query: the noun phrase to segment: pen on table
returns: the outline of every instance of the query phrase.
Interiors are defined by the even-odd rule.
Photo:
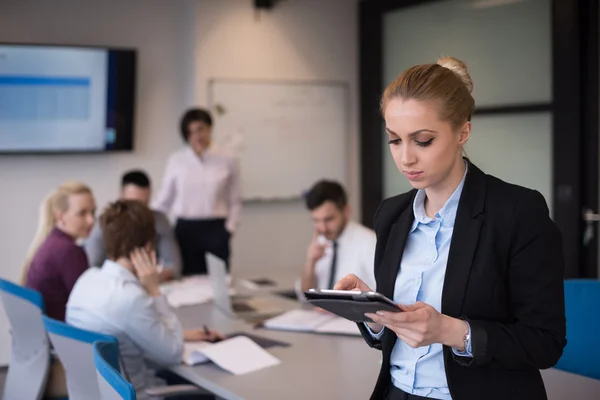
[[[208,325],[203,325],[204,332],[206,336],[206,341],[213,343],[214,343],[217,341],[216,338],[213,338],[211,333],[207,326]]]

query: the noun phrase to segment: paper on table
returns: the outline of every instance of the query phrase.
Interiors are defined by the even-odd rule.
[[[168,302],[171,307],[178,308],[182,306],[201,304],[208,302],[214,298],[213,288],[207,277],[203,276],[193,276],[179,281],[171,282],[161,285],[160,289],[162,294],[166,296]],[[230,293],[234,292],[231,288]]]
[[[194,348],[186,343],[187,350],[189,349],[196,359],[189,357],[186,359],[184,354],[184,362],[189,365],[192,360],[201,360],[195,363],[205,362],[209,360],[213,362],[222,368],[236,375],[240,375],[248,373],[279,364],[280,360],[270,354],[248,338],[243,336],[239,336],[234,338],[224,340],[214,344],[206,343],[205,345]],[[205,356],[203,360],[201,356]]]
[[[208,342],[201,342],[185,342],[184,347],[183,362],[186,364],[191,366],[209,361],[207,357],[202,353],[202,350],[214,345]]]
[[[257,284],[249,280],[243,279],[238,280],[238,282],[240,285],[245,287],[251,290],[256,290],[260,289],[260,286]]]
[[[309,332],[313,332],[321,325],[336,317],[331,314],[308,310],[296,309],[297,310],[292,310],[266,321],[263,324],[265,328],[285,330]]]
[[[241,279],[237,280],[238,284],[239,284],[252,290],[258,290],[263,287],[267,288],[268,287],[273,288],[277,286],[277,283],[269,278],[257,278],[253,279]]]
[[[184,306],[197,304],[201,304],[209,302],[213,297],[212,290],[209,294],[207,291],[200,288],[190,287],[184,288],[179,288],[167,294],[167,301],[172,307],[177,308]]]
[[[160,290],[162,294],[167,295],[174,291],[178,290],[182,288],[191,287],[211,287],[208,279],[204,276],[192,276],[180,280],[172,281],[167,282],[160,285]]]
[[[297,309],[290,311],[268,320],[263,323],[264,328],[271,329],[332,334],[356,335],[360,335],[357,325],[353,322],[337,316],[333,314],[314,311]]]
[[[321,333],[337,334],[352,335],[360,336],[361,334],[356,323],[352,321],[339,317],[335,317],[327,322],[319,326],[315,331]]]

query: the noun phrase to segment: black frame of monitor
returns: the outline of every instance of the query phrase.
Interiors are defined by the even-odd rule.
[[[67,155],[90,154],[107,154],[121,152],[129,152],[134,151],[136,90],[137,86],[136,82],[137,74],[137,48],[132,48],[108,46],[53,43],[8,42],[0,41],[0,46],[21,46],[87,49],[107,50],[116,54],[118,77],[125,77],[117,80],[115,109],[119,110],[118,114],[126,117],[120,119],[121,125],[120,129],[124,134],[116,133],[116,139],[112,147],[99,150],[92,149],[78,150],[28,150],[10,151],[0,150],[0,156],[11,155],[15,156],[28,155]]]

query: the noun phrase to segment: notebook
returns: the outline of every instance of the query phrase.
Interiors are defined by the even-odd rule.
[[[262,326],[267,329],[326,334],[332,334],[358,336],[361,335],[356,323],[329,313],[310,310],[297,309],[289,311],[276,317],[264,321]]]

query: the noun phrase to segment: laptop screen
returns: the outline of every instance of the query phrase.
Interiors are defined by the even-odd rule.
[[[213,288],[214,296],[214,302],[217,307],[226,313],[233,314],[233,311],[229,294],[229,290],[227,282],[226,263],[221,259],[210,253],[205,253],[205,257],[211,283]]]

